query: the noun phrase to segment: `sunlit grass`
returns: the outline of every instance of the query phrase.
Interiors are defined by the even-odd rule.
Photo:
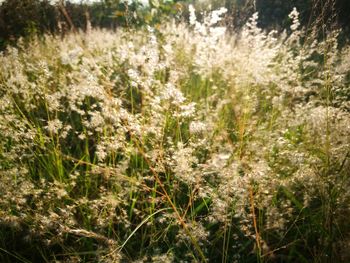
[[[191,25],[167,23],[158,29],[106,31],[94,30],[88,33],[76,33],[60,39],[51,36],[6,50],[0,57],[0,194],[0,262],[325,262],[347,262],[349,242],[349,134],[349,70],[346,66],[350,56],[349,48],[337,49],[335,35],[311,45],[305,44],[303,33],[298,27],[298,14],[295,9],[290,17],[294,20],[290,36],[265,33],[257,27],[257,14],[252,18],[240,34],[228,34],[215,23],[195,23],[192,12]]]

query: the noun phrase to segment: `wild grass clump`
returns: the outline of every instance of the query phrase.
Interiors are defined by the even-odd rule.
[[[196,19],[195,9],[190,9],[190,25],[167,23],[157,29],[108,31],[94,30],[88,33],[72,34],[63,39],[47,36],[45,41],[33,41],[28,46],[10,47],[0,55],[0,194],[0,262],[345,262],[349,259],[350,231],[349,227],[350,115],[349,92],[350,72],[350,47],[338,49],[336,31],[322,41],[307,38],[299,28],[298,13],[295,9],[289,16],[293,21],[290,34],[263,31],[257,27],[258,14],[254,15],[240,34],[229,34],[219,25],[224,9],[213,12],[201,22]]]

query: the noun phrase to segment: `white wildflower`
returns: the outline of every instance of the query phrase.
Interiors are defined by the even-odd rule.
[[[195,9],[191,3],[189,6],[189,12],[190,14],[189,21],[191,25],[195,25],[195,24],[197,20],[195,13]]]
[[[227,9],[224,7],[219,8],[221,9],[215,10],[211,13],[211,17],[209,22],[209,26],[214,25],[223,19],[222,18],[221,16],[227,12]]]
[[[173,104],[178,105],[182,104],[185,100],[185,98],[180,90],[175,87],[172,83],[168,83],[165,85],[165,89],[162,93],[162,99],[168,100],[172,101]]]
[[[55,120],[49,120],[47,126],[45,127],[50,133],[57,134],[59,131],[63,126],[62,122],[58,119],[53,119]]]
[[[75,64],[77,63],[79,58],[82,54],[83,50],[81,47],[75,47],[77,48],[73,49],[66,53],[62,53],[61,56],[61,63],[64,65]]]
[[[299,13],[295,7],[294,7],[292,11],[289,15],[289,18],[292,19],[292,23],[291,27],[290,27],[292,31],[296,31],[299,28],[300,24],[299,17]]]
[[[194,134],[197,134],[202,132],[206,130],[207,128],[205,123],[198,121],[192,121],[190,124],[190,132]]]

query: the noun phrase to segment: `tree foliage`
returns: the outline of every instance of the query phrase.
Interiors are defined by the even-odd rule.
[[[203,11],[224,6],[228,9],[226,20],[226,25],[237,30],[242,27],[255,11],[259,13],[259,26],[266,29],[279,29],[286,28],[291,22],[288,18],[289,13],[295,6],[300,13],[301,24],[306,27],[313,27],[323,30],[325,25],[329,29],[335,25],[341,27],[346,34],[350,33],[348,21],[350,12],[350,2],[346,0],[329,0],[325,1],[307,0],[212,0],[208,1],[188,0],[149,0],[147,5],[143,5],[140,1],[104,0],[87,4],[83,2],[79,3],[74,3],[67,1],[59,1],[53,4],[48,0],[7,0],[0,5],[0,50],[8,44],[14,44],[19,37],[29,37],[44,33],[63,33],[71,29],[77,29],[86,30],[88,20],[93,27],[115,29],[119,27],[137,27],[147,25],[155,26],[171,18],[184,18],[188,16],[187,8],[189,4],[194,4],[196,8]]]
[[[32,0],[10,0],[4,2],[0,7],[0,47],[5,45],[5,44],[14,42],[19,36],[28,36],[39,33],[56,31],[56,21],[57,13],[54,7],[46,0],[42,1]]]

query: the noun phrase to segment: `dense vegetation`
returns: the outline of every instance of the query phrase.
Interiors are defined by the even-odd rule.
[[[45,33],[31,35],[30,39],[21,39],[0,54],[0,223],[0,262],[274,262],[350,262],[350,256],[350,171],[350,45],[338,46],[339,32],[326,23],[323,37],[303,30],[297,9],[290,10],[287,31],[263,31],[259,26],[259,15],[255,12],[240,31],[228,30],[229,10],[223,8],[201,14],[189,4],[188,21],[180,22],[175,19],[160,23],[151,19],[145,22],[149,27],[124,25],[112,30],[86,27],[85,31],[68,32],[63,36]],[[79,25],[71,15],[74,26]]]
[[[42,35],[43,33],[64,34],[72,30],[85,30],[90,25],[95,28],[115,29],[119,27],[138,27],[148,25],[156,25],[173,18],[180,20],[188,20],[188,5],[192,4],[201,11],[217,9],[224,6],[228,11],[226,15],[225,24],[228,29],[236,31],[242,28],[246,22],[255,12],[259,12],[259,26],[264,29],[276,29],[280,30],[288,28],[290,24],[288,17],[289,12],[295,7],[300,11],[299,19],[302,27],[317,29],[323,31],[325,25],[341,28],[343,37],[348,38],[350,34],[349,20],[350,4],[349,0],[327,0],[323,1],[311,0],[193,0],[149,0],[146,6],[147,0],[140,1],[106,0],[90,2],[86,0],[71,2],[67,0],[4,0],[0,7],[0,50],[5,48],[9,44],[15,44],[19,37],[30,38],[34,35]]]

